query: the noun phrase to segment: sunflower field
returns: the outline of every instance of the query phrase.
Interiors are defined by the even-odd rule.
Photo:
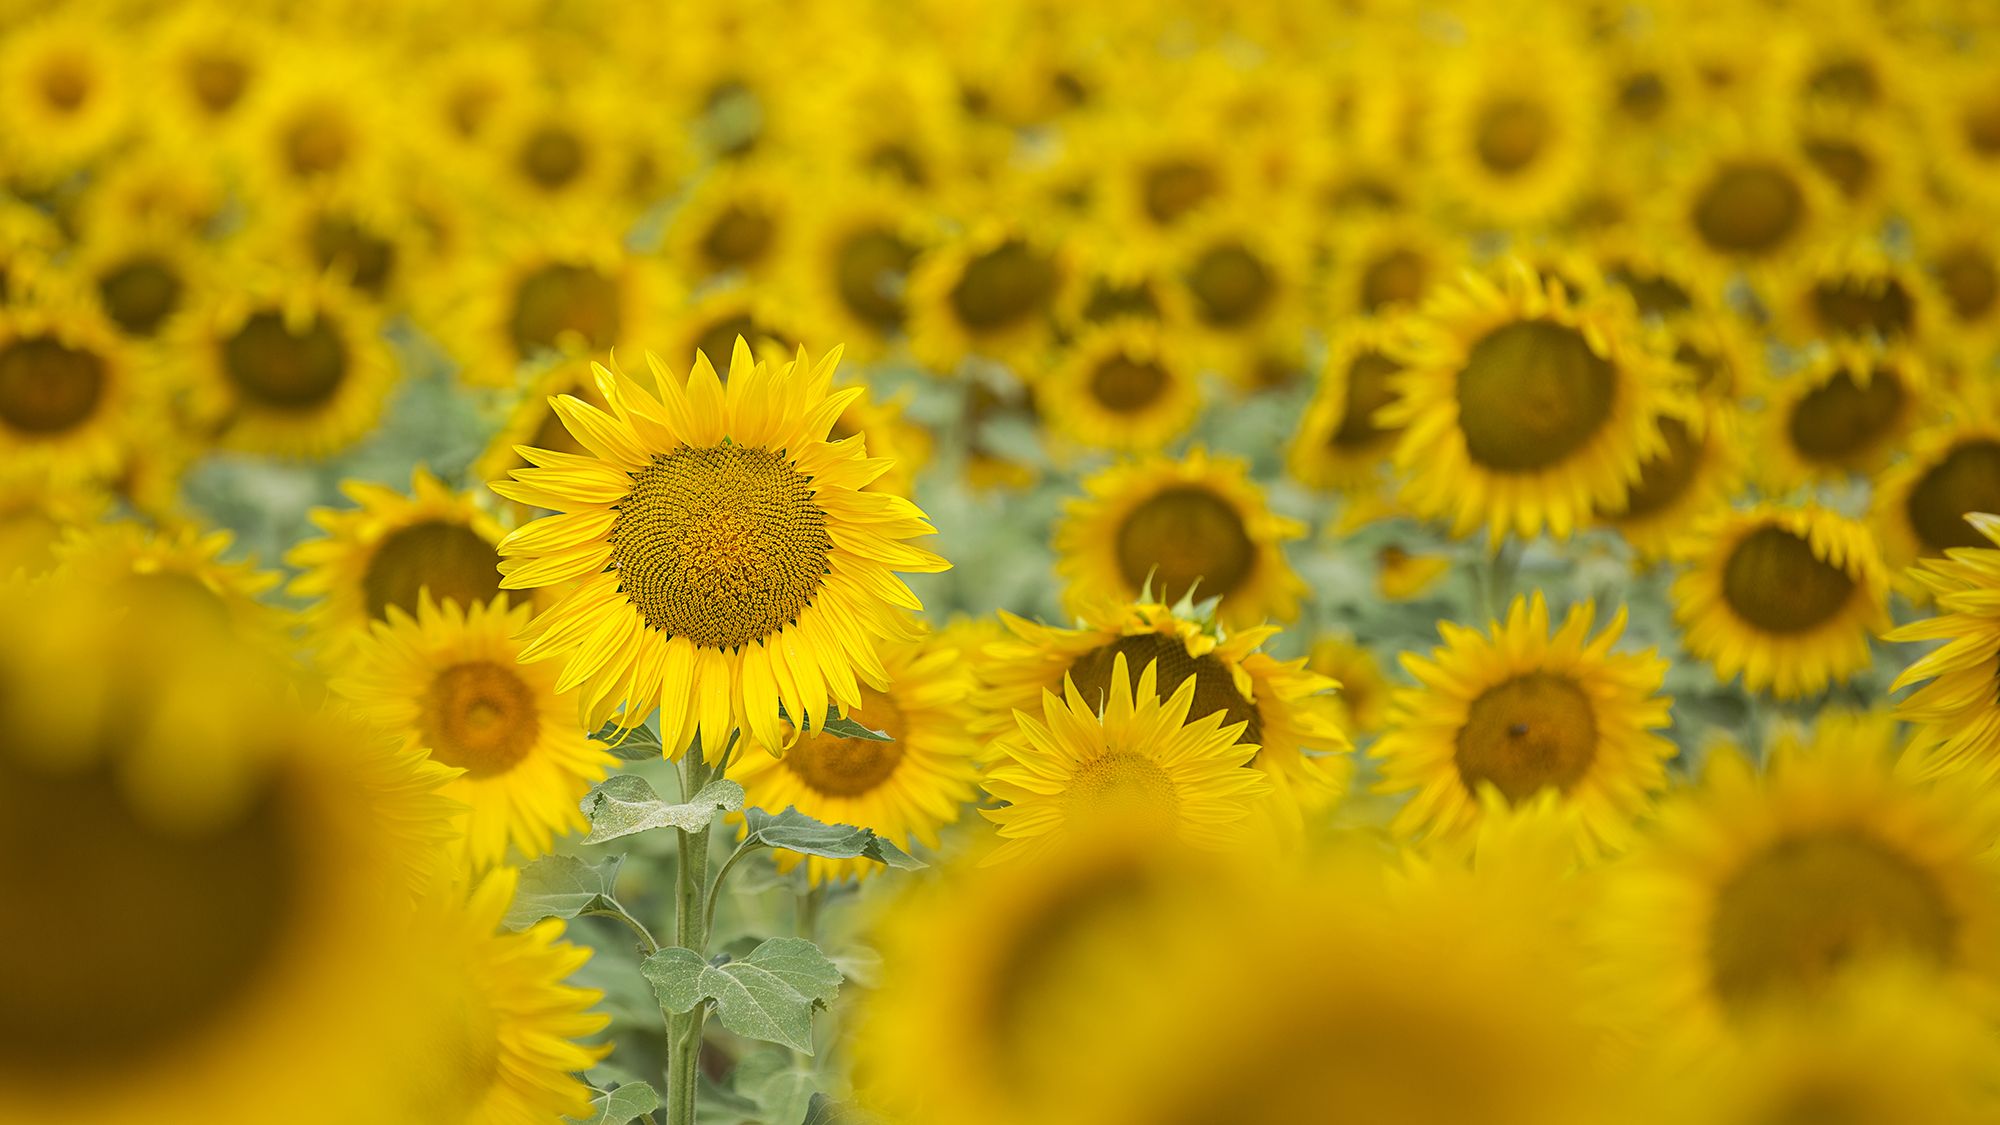
[[[0,1125],[1989,1125],[2000,1120],[2000,9],[1989,0],[1269,0],[1132,4],[931,0],[0,0]]]

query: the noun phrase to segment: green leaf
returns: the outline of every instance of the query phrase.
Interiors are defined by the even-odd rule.
[[[844,825],[828,825],[799,812],[794,806],[775,814],[753,808],[745,810],[747,841],[800,853],[828,858],[868,858],[901,870],[918,870],[926,866],[894,843],[866,828]]]
[[[652,1086],[643,1082],[624,1083],[592,1100],[593,1115],[587,1118],[574,1118],[569,1120],[582,1122],[586,1125],[624,1125],[641,1116],[660,1109],[662,1104],[659,1094]]]
[[[743,788],[736,782],[721,778],[704,786],[689,803],[671,805],[664,803],[646,780],[634,774],[616,774],[595,787],[579,805],[591,822],[591,830],[582,843],[600,843],[660,827],[692,832],[706,828],[717,811],[736,811],[742,807],[745,797]]]
[[[869,741],[889,742],[894,740],[885,732],[866,727],[854,720],[839,715],[830,709],[823,721],[821,729],[826,733],[834,736]],[[791,718],[780,708],[780,717],[789,722]]]
[[[609,724],[590,736],[593,740],[603,743],[613,756],[626,761],[643,761],[661,758],[664,754],[663,746],[657,734],[648,727],[643,726],[622,731],[614,724]]]
[[[838,993],[841,976],[816,945],[799,938],[774,938],[764,942],[743,959],[714,965],[692,950],[679,947],[664,949],[643,961],[640,972],[651,982],[663,1007],[676,1014],[687,1013],[703,1002],[713,1002],[723,1027],[745,1037],[777,1043],[811,1055],[811,1018],[814,1010],[831,1002]]]
[[[619,912],[611,891],[623,857],[613,855],[594,866],[572,856],[552,854],[533,861],[522,870],[515,898],[503,920],[509,930],[522,930],[548,917],[570,919],[582,914]]]
[[[820,1081],[814,1072],[796,1065],[792,1054],[782,1051],[765,1051],[751,1054],[738,1063],[732,1076],[736,1090],[754,1103],[759,1121],[789,1124],[803,1121]]]
[[[805,1117],[801,1125],[881,1125],[881,1118],[856,1106],[838,1103],[822,1094],[814,1094]]]

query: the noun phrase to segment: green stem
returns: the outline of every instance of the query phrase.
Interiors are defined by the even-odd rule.
[[[612,909],[586,912],[593,915],[618,919],[630,927],[642,939],[644,952],[649,956],[659,950],[659,944],[646,926],[615,902]]]
[[[692,832],[677,830],[678,854],[676,881],[675,944],[705,956],[708,913],[706,908],[707,858],[711,825]],[[691,1012],[668,1016],[669,1041],[667,1125],[694,1125],[700,1050],[706,1005],[697,1005]],[[683,793],[696,794],[713,776],[698,743],[690,748],[679,764]]]
[[[704,933],[712,932],[714,915],[724,882],[732,867],[754,849],[752,842],[746,838],[735,849],[720,867],[710,887],[705,907],[703,926]]]

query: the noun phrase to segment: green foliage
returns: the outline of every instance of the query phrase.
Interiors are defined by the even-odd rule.
[[[651,728],[643,726],[623,731],[614,724],[609,724],[589,736],[594,740],[605,744],[607,749],[613,756],[626,761],[646,761],[664,757],[663,746],[658,736]]]
[[[635,1119],[660,1109],[662,1104],[659,1094],[650,1084],[630,1081],[591,1100],[595,1113],[589,1118],[570,1119],[589,1125],[625,1125]]]
[[[601,843],[652,829],[672,828],[684,831],[699,831],[708,827],[715,813],[741,810],[746,796],[740,784],[722,778],[705,785],[689,803],[666,804],[645,779],[633,774],[616,774],[594,788],[579,805],[591,822],[591,830],[582,841],[587,844]]]
[[[835,711],[829,710],[821,725],[821,729],[827,734],[839,737],[873,741],[887,742],[893,740],[886,732],[868,728],[849,718],[838,715]],[[790,717],[780,708],[779,716],[790,723]]]
[[[867,858],[901,870],[917,870],[928,866],[887,839],[866,828],[842,825],[829,825],[814,819],[792,807],[775,814],[753,808],[745,810],[746,844],[781,848],[803,854],[836,859]]]
[[[712,1003],[724,1027],[744,1037],[780,1044],[811,1055],[811,1019],[814,1011],[829,1004],[837,995],[842,976],[815,944],[799,938],[780,938],[765,941],[743,959],[713,963],[692,950],[679,947],[664,948],[641,964],[641,972],[653,986],[664,1010],[684,1015],[704,1003]]]
[[[522,869],[516,896],[502,922],[510,930],[523,930],[545,918],[571,919],[583,914],[606,914],[623,917],[624,913],[613,896],[612,890],[623,856],[611,856],[593,866],[573,856],[551,855],[536,860]]]
[[[800,1066],[789,1052],[767,1051],[750,1055],[737,1064],[733,1074],[735,1089],[755,1105],[760,1120],[778,1125],[791,1125],[805,1119],[817,1090],[819,1078],[812,1070]]]
[[[806,1117],[800,1125],[882,1125],[882,1118],[852,1105],[838,1103],[822,1094],[816,1094],[812,1097]]]

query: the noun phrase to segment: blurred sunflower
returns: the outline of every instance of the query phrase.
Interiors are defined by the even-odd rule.
[[[61,572],[116,605],[142,604],[153,617],[151,628],[176,629],[194,636],[205,629],[234,642],[262,645],[272,653],[289,653],[294,616],[265,599],[282,580],[279,574],[259,568],[254,559],[226,560],[235,542],[231,532],[186,525],[170,530],[152,530],[127,521],[108,521],[70,530],[52,551]]]
[[[9,471],[35,471],[60,482],[105,481],[118,474],[127,458],[128,420],[143,399],[133,356],[110,323],[86,302],[54,295],[38,295],[36,299],[0,305],[0,456]]]
[[[1179,279],[1198,356],[1216,366],[1230,367],[1232,358],[1271,335],[1298,332],[1305,322],[1308,291],[1307,254],[1297,218],[1275,201],[1244,198],[1227,208],[1202,216],[1176,235],[1171,260],[1179,265]]]
[[[1349,492],[1374,492],[1389,480],[1392,453],[1401,430],[1376,424],[1378,411],[1395,400],[1394,377],[1404,368],[1392,355],[1393,330],[1386,322],[1358,316],[1340,323],[1330,334],[1316,392],[1289,447],[1287,462],[1293,476],[1311,487]]]
[[[1616,304],[1601,300],[1575,306],[1562,286],[1539,278],[1515,259],[1495,278],[1469,272],[1428,300],[1394,355],[1406,368],[1392,379],[1398,398],[1373,416],[1377,425],[1401,428],[1395,462],[1406,474],[1401,496],[1418,515],[1445,519],[1453,534],[1464,536],[1483,522],[1493,543],[1509,533],[1530,539],[1546,531],[1563,539],[1588,519],[1593,507],[1617,508],[1640,476],[1644,461],[1665,452],[1657,415],[1678,399],[1674,369],[1642,346],[1637,329]]]
[[[285,45],[284,40],[259,17],[209,4],[189,4],[174,10],[152,29],[151,69],[161,79],[156,92],[162,97],[164,110],[188,133],[198,137],[208,137],[240,120],[244,105],[252,103],[273,55]]]
[[[1878,475],[1870,490],[1870,521],[1893,581],[1902,592],[1921,600],[1927,596],[1925,587],[1907,570],[1920,559],[1937,559],[1953,548],[1988,547],[1988,541],[1965,518],[1970,513],[2000,513],[2000,417],[1996,417],[1991,392],[1979,391],[1959,399],[1948,399],[1934,405],[1938,420],[1914,432],[1907,443],[1907,454]]]
[[[1505,622],[1492,622],[1486,635],[1448,622],[1438,625],[1444,643],[1427,658],[1405,653],[1401,662],[1419,686],[1397,690],[1386,730],[1369,752],[1382,762],[1382,793],[1416,792],[1394,819],[1397,832],[1430,840],[1458,838],[1476,827],[1481,815],[1480,789],[1491,785],[1510,803],[1518,805],[1551,788],[1577,810],[1578,845],[1588,852],[1622,848],[1632,837],[1633,823],[1666,782],[1664,763],[1676,753],[1673,743],[1653,732],[1669,726],[1669,699],[1658,693],[1668,665],[1654,653],[1613,653],[1628,619],[1622,606],[1602,632],[1589,636],[1595,608],[1589,603],[1573,607],[1552,636],[1547,604],[1539,593],[1513,601]]]
[[[1375,735],[1387,725],[1391,686],[1374,654],[1349,635],[1329,635],[1316,640],[1309,651],[1305,667],[1308,671],[1333,680],[1340,686],[1334,700],[1342,729],[1352,736]]]
[[[76,171],[116,141],[130,122],[134,104],[130,68],[125,57],[129,46],[86,11],[53,9],[10,29],[0,54],[0,131],[8,139],[0,148],[14,171],[46,182]]]
[[[1395,218],[1358,221],[1334,235],[1330,249],[1332,260],[1324,286],[1327,304],[1336,319],[1355,314],[1379,316],[1419,306],[1437,285],[1450,279],[1463,261],[1463,254],[1437,226],[1420,215],[1402,215]]]
[[[1618,507],[1597,509],[1594,517],[1616,530],[1642,560],[1669,558],[1677,546],[1685,541],[1686,530],[1709,512],[1726,507],[1743,486],[1743,458],[1735,407],[1700,399],[1683,414],[1663,412],[1658,421],[1665,448],[1642,461],[1640,475]]]
[[[666,255],[682,275],[698,280],[733,273],[755,278],[773,275],[795,258],[801,189],[796,174],[789,168],[761,161],[744,161],[722,168],[698,183],[676,210],[668,235]]]
[[[373,622],[386,622],[392,605],[407,615],[417,614],[424,592],[441,604],[449,600],[463,609],[492,600],[502,588],[497,547],[504,530],[467,492],[455,492],[421,466],[413,472],[410,495],[371,482],[343,481],[340,491],[359,507],[350,510],[314,509],[308,518],[325,536],[299,543],[286,554],[286,563],[301,572],[286,587],[289,595],[314,601],[307,618],[324,659],[335,667]]]
[[[983,706],[986,714],[976,729],[999,737],[991,752],[1016,734],[1016,713],[1033,713],[1045,697],[1071,682],[1086,701],[1101,711],[1108,693],[1115,660],[1122,656],[1141,670],[1156,668],[1154,685],[1164,703],[1187,681],[1196,684],[1187,715],[1194,721],[1219,713],[1227,725],[1242,724],[1237,743],[1256,750],[1250,763],[1270,777],[1281,814],[1297,822],[1302,811],[1322,810],[1340,796],[1352,767],[1334,754],[1350,749],[1337,719],[1339,683],[1307,668],[1304,659],[1282,661],[1261,650],[1279,631],[1270,625],[1233,632],[1193,615],[1188,607],[1143,601],[1086,606],[1075,629],[1038,624],[1004,612],[999,615],[1010,635],[985,646]]]
[[[1908,752],[1924,776],[1971,768],[1984,777],[2000,769],[2000,703],[1992,688],[2000,673],[2000,614],[1988,605],[2000,582],[2000,516],[1976,512],[1968,517],[1968,527],[1981,537],[1978,545],[1954,545],[1946,558],[1923,558],[1911,572],[1911,578],[1936,599],[1936,616],[1904,624],[1883,636],[1899,642],[1946,641],[1907,666],[1892,685],[1893,690],[1924,684],[1896,704],[1897,717],[1915,726]]]
[[[902,334],[908,315],[907,295],[911,270],[936,235],[918,202],[907,192],[858,176],[835,182],[826,197],[801,210],[798,250],[787,257],[792,287],[813,310],[808,318],[826,325],[833,337],[846,341],[859,360],[879,359]]]
[[[1772,315],[1782,332],[1798,344],[1819,340],[1846,340],[1900,344],[1935,333],[1931,286],[1913,263],[1889,255],[1868,239],[1837,243],[1797,257],[1774,271],[1777,276],[1767,285]]]
[[[128,218],[121,221],[106,221],[92,227],[67,267],[91,292],[98,310],[129,340],[144,340],[173,336],[173,318],[187,306],[189,297],[202,286],[211,253],[180,225],[159,218],[148,222]]]
[[[886,688],[861,687],[862,704],[848,710],[848,719],[890,736],[887,742],[842,737],[819,731],[799,735],[788,722],[781,725],[785,741],[732,761],[730,777],[744,785],[747,806],[773,811],[792,807],[822,822],[866,827],[908,849],[918,843],[935,851],[940,845],[938,829],[957,820],[960,808],[974,797],[978,747],[971,732],[973,677],[962,652],[947,636],[927,632],[918,640],[883,643],[879,652],[889,679]],[[881,868],[871,861],[804,856],[780,849],[775,856],[780,871],[790,871],[804,861],[812,884],[864,879]]]
[[[1965,367],[1977,369],[1993,355],[1996,340],[2000,340],[2000,223],[1992,219],[1993,208],[1967,208],[1947,214],[1925,212],[1914,216],[1913,228],[1918,258],[1938,295],[1941,319],[1950,330],[1939,332],[1932,343]]]
[[[1491,26],[1471,34],[1458,52],[1469,57],[1438,60],[1431,121],[1425,130],[1438,175],[1457,202],[1480,219],[1501,225],[1534,222],[1562,211],[1577,192],[1590,166],[1605,97],[1595,55],[1567,41],[1559,28],[1535,25],[1529,34],[1499,34]]]
[[[1948,183],[1957,191],[1989,205],[2000,202],[2000,190],[1994,187],[1995,170],[2000,168],[2000,78],[1976,51],[1949,55],[1937,54],[1927,61],[1934,92],[1923,104],[1930,149]]]
[[[1073,675],[1065,675],[1062,696],[1044,690],[1041,720],[1016,710],[1019,738],[998,744],[1005,757],[987,770],[980,785],[1005,806],[980,811],[996,825],[1001,842],[987,858],[988,864],[1041,855],[1059,839],[1105,817],[1131,821],[1143,834],[1175,838],[1193,846],[1215,848],[1233,843],[1271,787],[1264,773],[1249,767],[1258,747],[1240,742],[1248,723],[1240,719],[1225,728],[1226,709],[1189,719],[1199,682],[1191,675],[1168,696],[1160,692],[1158,663],[1147,663],[1134,684],[1125,652],[1114,651],[1100,706],[1084,699]]]
[[[484,159],[478,163],[500,209],[508,214],[541,215],[553,210],[627,218],[636,210],[626,199],[627,179],[636,150],[622,103],[602,79],[568,80],[556,88],[517,89],[493,96],[471,124],[478,130]]]
[[[865,393],[852,401],[835,420],[829,432],[829,440],[837,441],[852,437],[862,437],[871,458],[893,462],[883,475],[866,485],[864,489],[908,496],[913,493],[916,477],[929,461],[934,445],[930,431],[906,417],[905,410],[910,395],[905,391],[877,402],[873,391],[864,389]]]
[[[111,497],[93,486],[54,485],[39,473],[14,474],[0,469],[0,580],[42,576],[54,568],[58,561],[56,549],[70,530],[86,530],[103,520]]]
[[[596,369],[608,413],[571,398],[558,399],[555,408],[592,457],[537,451],[494,492],[560,513],[518,528],[501,544],[508,590],[581,583],[533,621],[523,660],[563,659],[559,690],[576,688],[584,728],[637,725],[659,706],[661,742],[675,758],[699,737],[706,757],[720,761],[734,730],[765,746],[781,746],[779,707],[806,733],[818,729],[829,710],[861,707],[860,683],[885,688],[888,676],[875,650],[882,640],[912,639],[912,628],[896,610],[922,608],[894,572],[940,572],[947,562],[905,541],[934,531],[913,503],[889,494],[861,490],[889,466],[867,458],[861,442],[827,442],[827,430],[860,389],[830,391],[838,350],[815,363],[804,354],[780,367],[756,361],[740,338],[731,357],[727,389],[706,358],[698,356],[685,380],[648,355],[659,397],[619,372]]]
[[[1778,1006],[1825,994],[1835,982],[1883,963],[1900,963],[1974,996],[1990,986],[2000,968],[1996,927],[2000,925],[2000,869],[1991,846],[2000,835],[2000,807],[1964,777],[1920,785],[1893,767],[1894,730],[1884,718],[1833,715],[1822,719],[1809,740],[1793,732],[1777,741],[1761,774],[1735,753],[1720,749],[1708,757],[1701,787],[1687,790],[1662,807],[1652,842],[1611,872],[1601,924],[1606,952],[1604,1002],[1627,1025],[1703,1046]]]
[[[386,60],[354,43],[316,37],[311,52],[297,52],[298,65],[274,69],[263,75],[256,96],[244,105],[242,126],[230,135],[234,154],[251,198],[282,198],[286,192],[335,184],[382,191],[394,174],[399,133],[404,129],[386,93],[394,87],[378,69]]]
[[[554,668],[516,663],[532,607],[508,605],[504,598],[462,606],[454,599],[435,604],[426,588],[413,615],[392,603],[359,644],[333,688],[352,702],[360,715],[397,738],[406,753],[421,754],[461,772],[443,791],[469,807],[463,840],[472,867],[487,868],[506,859],[510,848],[523,860],[549,853],[557,836],[580,832],[588,827],[577,803],[617,761],[576,724],[573,703],[557,690]]]
[[[1867,221],[1899,208],[1921,188],[1920,162],[1913,159],[1902,134],[1883,117],[1858,115],[1845,111],[1823,110],[1807,113],[1795,127],[1797,148],[1803,159],[1851,213],[1848,222]]]
[[[737,275],[706,286],[697,297],[663,321],[659,333],[674,349],[670,354],[703,355],[716,364],[732,354],[738,337],[748,342],[754,355],[774,354],[789,355],[798,348],[815,345],[823,336],[818,325],[808,321],[806,313],[776,286],[758,283]]]
[[[966,356],[978,356],[1010,365],[1025,375],[1037,370],[1042,353],[1051,343],[1051,316],[1073,279],[1059,241],[1019,226],[998,222],[981,226],[930,250],[914,267],[908,281],[907,320],[911,350],[933,373],[952,374]]]
[[[1722,682],[1741,674],[1744,688],[1788,700],[1809,696],[1850,677],[1870,664],[1869,638],[1888,627],[1888,578],[1874,540],[1860,523],[1814,505],[1786,508],[1763,502],[1748,509],[1715,512],[1696,526],[1683,550],[1693,567],[1673,582],[1674,617],[1683,629],[1683,644],[1689,653],[1711,664]]]
[[[268,211],[249,237],[264,256],[287,264],[289,269],[338,282],[363,301],[392,313],[405,305],[423,268],[420,227],[408,208],[392,197],[337,185],[296,193]]]
[[[1144,321],[1126,319],[1092,329],[1069,343],[1063,355],[1037,383],[1037,392],[1055,433],[1083,447],[1144,454],[1160,451],[1191,428],[1203,406],[1196,374],[1173,339]]]
[[[1064,517],[1053,532],[1058,574],[1065,582],[1064,604],[1077,613],[1095,603],[1132,601],[1148,588],[1162,603],[1219,598],[1218,618],[1232,627],[1245,628],[1271,618],[1289,620],[1297,616],[1299,598],[1307,588],[1287,564],[1281,543],[1303,537],[1307,529],[1297,521],[1270,512],[1245,463],[1235,458],[1214,458],[1198,447],[1177,461],[1157,456],[1105,469],[1083,481],[1086,496],[1066,501]]]
[[[1766,129],[1732,130],[1719,127],[1700,149],[1677,163],[1671,181],[1659,195],[1662,229],[1676,231],[1685,245],[1719,265],[1778,262],[1810,243],[1833,209],[1824,183],[1805,162]]]
[[[1760,431],[1758,470],[1769,492],[1780,493],[1803,484],[1873,472],[1887,464],[1900,450],[1919,419],[1931,381],[1921,361],[1909,349],[1836,342],[1815,352],[1803,368],[1784,376],[1766,376],[1755,389],[1764,402],[1757,427]]]

